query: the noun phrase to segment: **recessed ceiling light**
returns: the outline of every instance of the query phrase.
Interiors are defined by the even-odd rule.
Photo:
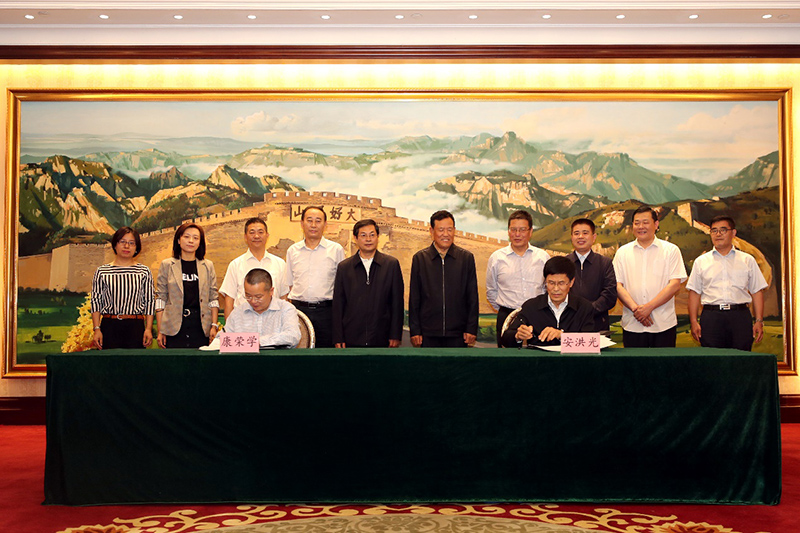
[[[542,14],[542,19],[550,19],[551,17],[551,15],[549,14],[544,14],[543,16]]]
[[[478,18],[478,16],[473,14],[474,15],[469,15],[468,19],[474,20]]]
[[[405,18],[404,15],[397,14],[399,15],[395,15],[395,19],[401,20]]]
[[[620,20],[624,19],[627,17],[623,14],[619,14],[615,16],[617,17],[616,18]]]
[[[255,15],[251,15],[253,14],[247,16],[247,18],[251,20],[254,20],[258,17]]]
[[[23,17],[29,20],[32,20],[36,17],[33,15],[27,14]]]
[[[320,18],[324,20],[328,20],[332,17],[330,15],[324,14],[326,15],[321,15],[321,17]]]
[[[762,15],[762,19],[768,19],[772,18],[772,15],[770,14],[764,14],[766,15]]]
[[[699,18],[699,15],[695,14],[690,14],[688,18],[693,20]]]
[[[183,16],[181,15],[174,15],[173,18],[177,20],[182,20],[183,18]]]
[[[99,18],[105,20],[109,19],[109,16],[105,14],[101,14],[100,13]]]

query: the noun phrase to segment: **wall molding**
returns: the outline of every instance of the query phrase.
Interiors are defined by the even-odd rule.
[[[180,61],[218,61],[225,60],[248,61],[282,61],[291,60],[304,61],[381,61],[438,60],[461,61],[489,60],[520,61],[582,61],[709,60],[747,61],[800,59],[800,45],[590,45],[424,45],[420,46],[382,45],[377,46],[363,45],[332,46],[316,45],[278,46],[158,45],[154,46],[124,45],[101,46],[83,45],[53,46],[47,45],[29,45],[25,46],[0,46],[0,61],[62,61],[85,60]]]

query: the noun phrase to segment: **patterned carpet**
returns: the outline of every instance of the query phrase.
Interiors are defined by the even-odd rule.
[[[559,505],[518,505],[352,506],[300,506],[244,505],[232,507],[231,511],[203,516],[191,509],[179,510],[168,514],[145,516],[133,519],[115,518],[112,524],[84,526],[63,530],[58,533],[176,533],[203,532],[234,533],[578,533],[601,532],[632,533],[740,533],[720,525],[678,521],[675,516],[658,516],[620,511],[605,507],[592,509],[588,512],[562,509]]]

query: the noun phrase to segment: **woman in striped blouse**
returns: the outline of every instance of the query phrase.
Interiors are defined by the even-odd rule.
[[[94,328],[94,344],[99,349],[126,348],[139,348],[149,346],[153,339],[152,332],[154,305],[154,285],[152,275],[149,268],[135,261],[135,257],[141,252],[141,240],[137,231],[129,227],[122,227],[112,236],[111,243],[116,259],[111,263],[100,266],[94,274],[91,298],[91,309]]]

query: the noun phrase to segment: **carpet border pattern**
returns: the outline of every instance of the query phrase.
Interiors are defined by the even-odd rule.
[[[553,525],[570,526],[608,533],[742,533],[721,525],[679,521],[675,515],[661,516],[622,511],[604,506],[577,511],[554,504],[479,505],[463,504],[419,505],[236,505],[225,511],[204,515],[194,509],[181,509],[165,514],[159,514],[133,518],[115,518],[110,525],[86,525],[64,529],[57,533],[192,533],[239,526],[308,518],[370,516],[398,514],[456,516],[462,515],[522,519]],[[212,510],[203,506],[203,511]]]

